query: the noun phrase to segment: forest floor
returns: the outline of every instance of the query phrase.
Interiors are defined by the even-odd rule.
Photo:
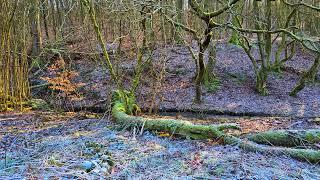
[[[109,114],[99,115],[81,112],[69,113],[32,112],[21,114],[8,114],[0,115],[1,148],[0,179],[20,179],[24,177],[55,177],[93,179],[106,174],[113,178],[123,179],[128,178],[149,179],[173,177],[187,179],[197,178],[250,179],[320,179],[320,166],[294,160],[285,156],[275,156],[271,154],[263,154],[246,152],[236,147],[222,146],[212,141],[199,141],[180,139],[161,132],[144,132],[140,134],[139,130],[125,130],[118,127],[112,122]],[[293,59],[286,64],[286,70],[281,73],[273,73],[269,76],[268,83],[269,96],[261,96],[254,91],[255,81],[251,63],[241,49],[219,42],[215,72],[221,83],[213,92],[208,88],[203,89],[203,103],[199,105],[193,103],[194,93],[194,85],[193,81],[195,65],[186,47],[176,47],[157,48],[154,52],[151,67],[144,70],[140,86],[137,95],[139,105],[147,112],[151,106],[158,111],[162,117],[169,116],[187,120],[200,124],[210,124],[230,122],[239,124],[242,129],[239,135],[275,129],[310,129],[319,128],[320,106],[320,77],[319,73],[315,84],[310,84],[295,97],[290,97],[288,94],[300,77],[297,75],[312,65],[312,56],[300,51]],[[105,112],[109,112],[110,108],[111,93],[114,88],[111,83],[109,73],[104,70],[98,62],[77,53],[71,62],[72,68],[79,72],[78,81],[86,84],[81,90],[84,99],[78,102],[73,102],[66,105],[69,110]],[[134,71],[135,58],[131,57],[120,61],[118,69],[128,85]],[[59,101],[56,96],[45,95],[43,89],[33,89],[34,93],[42,98],[45,97],[53,102]],[[110,155],[114,165],[110,167],[101,161],[102,155]],[[95,166],[88,174],[83,168],[91,163]],[[97,151],[95,155],[90,151]]]
[[[320,116],[320,73],[318,73],[315,83],[310,83],[299,93],[297,97],[292,97],[288,95],[291,90],[298,81],[301,73],[309,68],[313,62],[313,57],[305,52],[298,50],[297,54],[289,61],[285,65],[284,71],[277,73],[273,72],[269,74],[267,87],[269,96],[262,96],[255,91],[255,77],[252,65],[247,56],[241,48],[223,43],[219,43],[217,47],[217,60],[215,68],[215,72],[220,82],[209,87],[203,87],[203,103],[199,105],[193,102],[195,91],[194,87],[195,65],[187,48],[182,46],[168,46],[155,49],[153,53],[151,66],[144,70],[139,88],[137,94],[139,104],[146,112],[151,107],[162,112],[197,112],[205,114],[260,116],[282,116],[302,118],[314,118]],[[106,110],[105,105],[110,103],[110,95],[113,88],[110,82],[110,78],[109,73],[105,71],[99,63],[89,58],[84,58],[79,55],[79,60],[73,62],[73,68],[80,73],[79,81],[87,84],[82,90],[85,99],[80,102],[71,104],[77,109],[86,110]],[[134,72],[135,57],[124,59],[119,60],[119,74],[123,76],[126,85],[129,85]]]
[[[146,131],[143,133],[120,129],[110,120],[108,114],[100,115],[89,113],[65,113],[31,112],[22,114],[9,113],[0,116],[0,124],[1,128],[0,135],[1,140],[0,179],[22,179],[27,178],[32,179],[36,178],[45,179],[51,178],[72,179],[98,179],[106,175],[112,179],[157,179],[161,178],[170,179],[174,178],[183,179],[214,179],[218,178],[229,179],[320,179],[320,166],[294,160],[285,156],[275,156],[271,154],[265,154],[246,152],[236,147],[230,146],[222,146],[212,141],[187,140],[169,136],[160,132],[150,132]],[[275,128],[285,128],[294,122],[281,118],[240,118],[233,117],[246,133],[263,130]],[[107,154],[114,165],[106,167],[102,165],[101,154]],[[90,172],[86,172],[84,164],[89,163],[96,164]]]

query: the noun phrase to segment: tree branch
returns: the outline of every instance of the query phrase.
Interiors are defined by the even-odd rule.
[[[320,7],[313,6],[309,4],[303,2],[295,3],[297,4],[291,3],[287,2],[289,1],[283,0],[282,0],[284,4],[285,2],[286,5],[293,6],[304,6],[311,9],[316,11],[320,11]]]
[[[241,0],[233,0],[226,5],[220,9],[216,11],[212,12],[204,12],[197,1],[198,0],[189,0],[189,3],[192,8],[199,17],[205,21],[209,21],[210,19],[219,15],[223,13],[229,9],[230,9],[232,5],[236,4],[236,3]]]

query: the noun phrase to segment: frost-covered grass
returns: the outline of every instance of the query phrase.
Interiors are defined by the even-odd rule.
[[[179,179],[206,178],[225,178],[238,179],[242,178],[255,179],[320,179],[320,166],[301,162],[285,157],[268,156],[257,153],[249,153],[235,147],[218,145],[211,141],[197,141],[187,140],[171,137],[161,137],[149,132],[133,135],[133,131],[118,129],[109,120],[89,119],[80,120],[74,119],[59,121],[43,121],[39,127],[39,123],[34,123],[35,118],[27,118],[23,116],[13,118],[2,118],[0,122],[1,127],[7,131],[1,131],[1,150],[0,179],[20,179],[28,177],[47,178],[51,177],[66,178],[78,178],[91,179],[106,176],[113,178],[126,179],[134,178],[143,179],[175,178]],[[109,168],[107,172],[99,165],[88,173],[81,167],[83,161],[96,161],[102,157],[97,154],[104,152],[110,153],[114,166]],[[99,147],[97,152],[87,154],[89,141]],[[29,130],[19,131],[28,125]],[[8,158],[4,164],[4,154]]]

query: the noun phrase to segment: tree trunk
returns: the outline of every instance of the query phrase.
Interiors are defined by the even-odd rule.
[[[318,55],[315,59],[313,64],[309,70],[303,74],[296,86],[294,87],[290,93],[290,96],[296,96],[303,88],[304,90],[305,85],[307,80],[312,80],[314,81],[316,74],[320,65],[320,55]]]
[[[216,62],[216,45],[215,43],[211,41],[208,48],[209,48],[209,54],[208,63],[206,67],[205,78],[204,76],[205,80],[204,79],[205,83],[208,83],[213,81],[216,77],[215,72],[214,74],[214,69]]]
[[[170,133],[173,135],[177,135],[191,139],[213,139],[222,144],[237,145],[241,148],[247,151],[258,152],[265,154],[280,155],[286,155],[299,160],[303,161],[307,161],[311,163],[320,163],[320,151],[309,149],[304,149],[286,148],[276,147],[262,146],[251,141],[244,140],[224,133],[224,130],[231,129],[239,129],[238,125],[232,124],[208,125],[195,125],[190,122],[173,119],[155,119],[147,118],[136,116],[129,115],[125,112],[127,112],[126,105],[118,98],[113,98],[113,102],[112,115],[115,121],[119,124],[127,128],[138,127],[136,128],[141,128],[141,131],[146,130],[160,131]]]
[[[54,39],[57,40],[57,24],[55,16],[55,5],[56,7],[55,2],[54,0],[48,0],[50,1],[51,11],[52,23],[52,27],[54,35]]]
[[[176,0],[176,6],[177,18],[177,22],[182,23],[180,24],[184,24],[183,8],[183,1],[185,0]],[[180,34],[181,28],[177,27],[175,29],[175,39],[178,44],[181,44],[182,40],[183,37],[180,37]]]
[[[63,11],[61,9],[63,5],[62,6],[61,1],[57,0],[55,0],[56,9],[58,14],[58,19],[59,23],[58,21],[59,26],[58,28],[60,32],[62,40],[64,37],[64,27],[63,16],[64,18]]]
[[[37,56],[41,53],[42,45],[41,29],[40,24],[40,4],[39,0],[34,0],[34,3],[31,10],[33,13],[31,16],[31,27],[32,45],[32,50],[31,55],[33,56]]]
[[[172,119],[152,119],[129,115],[125,113],[127,111],[124,104],[120,102],[116,102],[113,107],[112,112],[113,117],[118,124],[122,125],[127,128],[134,127],[143,128],[149,130],[162,131],[181,136],[185,137],[189,139],[216,139],[223,138],[224,135],[223,130],[228,129],[240,129],[237,125],[232,124],[210,125],[195,125],[187,121],[184,121]]]
[[[198,67],[196,80],[195,84],[196,88],[196,93],[195,102],[197,103],[201,103],[201,92],[202,94],[201,86],[204,81],[205,68],[204,55],[205,51],[205,47],[201,44],[200,46],[200,50],[198,56],[198,60],[197,65]]]
[[[261,68],[258,73],[256,79],[256,88],[259,94],[263,95],[261,96],[266,96],[268,94],[267,89],[267,78],[268,74],[267,69],[264,68],[266,67],[261,67]]]
[[[213,34],[212,33],[213,26],[208,23],[210,22],[207,22],[208,26],[205,32],[205,36],[202,42],[199,46],[198,63],[197,62],[198,67],[196,81],[195,86],[196,84],[196,93],[195,102],[197,103],[201,103],[201,95],[202,91],[201,90],[201,86],[204,82],[204,80],[206,68],[204,60],[204,55],[211,41],[211,39]]]
[[[262,144],[277,146],[292,147],[301,146],[299,147],[312,145],[320,142],[320,130],[318,129],[315,129],[311,130],[287,130],[271,131],[258,133],[253,135],[249,137],[249,140],[253,141],[257,143]]]
[[[47,3],[47,1],[45,0],[41,0],[41,11],[43,20],[45,33],[47,40],[51,39],[49,37],[48,23],[47,20],[48,13],[47,12],[47,6],[48,8]]]

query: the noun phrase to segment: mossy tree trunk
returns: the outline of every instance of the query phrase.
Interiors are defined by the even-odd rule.
[[[242,140],[238,138],[231,138],[229,139],[233,139],[233,142],[237,142],[238,146],[247,151],[255,152],[259,152],[259,153],[271,155],[276,156],[281,156],[283,155],[288,156],[301,161],[307,161],[307,162],[316,164],[320,162],[320,150],[306,149],[291,148],[283,147],[270,146],[260,145],[255,143],[251,141],[243,140]]]
[[[250,136],[249,139],[250,140],[260,144],[289,147],[303,146],[307,146],[315,144],[320,142],[320,130],[318,129],[312,129],[310,130],[286,130],[270,131],[258,133]]]
[[[120,86],[118,90],[113,94],[112,115],[116,122],[126,127],[138,127],[144,129],[150,130],[163,131],[193,139],[213,139],[224,144],[237,145],[246,150],[251,151],[265,153],[271,153],[277,155],[281,155],[285,154],[297,159],[304,160],[314,163],[320,162],[320,151],[309,149],[303,149],[287,148],[263,146],[257,144],[249,139],[248,141],[229,135],[224,132],[225,129],[239,129],[238,125],[231,124],[209,125],[196,125],[189,122],[172,119],[155,119],[145,118],[137,116],[132,116],[138,114],[139,109],[136,104],[134,94],[131,92],[123,90]],[[203,82],[203,78],[205,70],[203,55],[209,44],[212,36],[211,31],[215,24],[210,22],[211,17],[218,15],[226,10],[221,9],[212,13],[199,13],[199,17],[206,19],[210,25],[207,29],[205,34],[205,38],[201,41],[199,55],[199,59],[198,64],[203,63],[202,72],[199,72],[197,82]],[[99,27],[96,22],[94,10],[88,0],[81,0],[87,6],[99,42],[103,50],[106,62],[112,77],[115,82],[119,84],[118,79],[115,75],[107,52],[104,43]],[[195,6],[194,10],[197,11],[199,6]],[[188,1],[195,3],[197,2],[193,0]],[[230,8],[230,5],[224,9]],[[237,0],[231,1],[236,2]]]
[[[201,87],[204,82],[205,79],[206,67],[204,59],[204,55],[211,41],[212,35],[213,35],[212,32],[213,27],[212,25],[208,25],[208,26],[205,33],[206,34],[204,40],[199,45],[198,62],[197,61],[198,67],[196,79],[196,94],[195,101],[198,103],[202,102],[201,101],[201,96],[202,90],[201,92]]]
[[[260,55],[261,63],[261,67],[256,76],[256,88],[259,93],[264,96],[267,95],[267,86],[268,70],[268,66],[270,55],[269,49],[271,45],[269,41],[266,40],[271,40],[271,34],[266,33],[262,34],[263,33],[257,33],[257,39],[258,47]],[[259,6],[258,2],[254,0],[253,3],[254,8],[255,24],[255,29],[259,30],[263,29],[263,25],[261,16],[260,15]],[[268,17],[269,13],[271,4],[270,5],[271,2],[267,1],[270,2],[266,4],[266,12],[267,24],[269,24],[269,21],[268,21],[270,17]]]
[[[260,95],[261,94],[262,96],[266,96],[268,92],[267,91],[267,84],[268,72],[266,68],[265,67],[261,67],[261,68],[256,76],[256,88]]]
[[[294,34],[297,30],[294,28],[297,20],[299,5],[293,5],[288,16],[284,17],[285,23],[278,23],[276,27],[272,23],[272,18],[276,12],[272,8],[277,6],[277,2],[267,1],[257,1],[255,0],[252,2],[253,6],[252,14],[254,17],[252,23],[254,25],[254,29],[247,29],[242,27],[244,19],[243,16],[234,16],[235,21],[229,27],[234,30],[233,34],[231,38],[234,44],[242,46],[246,53],[249,57],[254,67],[256,78],[256,90],[262,95],[267,95],[267,84],[268,76],[271,71],[279,71],[285,62],[293,57],[295,53],[295,43],[299,38]],[[254,52],[252,40],[247,37],[248,33],[256,35],[257,51],[260,53],[258,58],[254,56]],[[279,36],[282,36],[281,43],[277,48],[274,55],[272,49],[273,46]],[[291,45],[290,52],[288,52],[287,46]],[[280,59],[284,50],[285,56],[281,59]],[[291,39],[291,42],[287,43],[287,39]],[[272,39],[272,35],[276,35],[274,39]],[[238,39],[234,40],[236,36]]]
[[[239,129],[238,125],[232,124],[210,125],[195,125],[190,122],[186,121],[179,120],[173,119],[153,119],[136,116],[129,115],[127,114],[128,110],[126,105],[122,102],[123,100],[117,98],[119,92],[115,92],[113,96],[113,104],[112,113],[113,117],[117,123],[127,128],[132,127],[145,128],[143,129],[158,131],[162,131],[181,136],[192,139],[215,139],[224,138],[223,130],[228,129]]]
[[[212,30],[216,27],[214,22],[214,18],[220,15],[231,8],[233,6],[232,5],[236,4],[239,0],[233,0],[227,5],[223,7],[222,8],[212,12],[205,12],[201,7],[197,0],[189,0],[189,3],[191,7],[195,13],[201,20],[205,22],[206,26],[203,37],[199,39],[198,40],[199,47],[199,51],[196,63],[197,63],[197,72],[195,84],[196,93],[195,100],[196,103],[201,103],[202,100],[201,97],[202,90],[201,89],[202,84],[205,83],[206,69],[206,65],[204,59],[204,55],[207,50],[213,36],[213,32]]]
[[[320,55],[317,56],[319,57],[316,57],[313,64],[309,70],[303,74],[296,86],[294,87],[290,93],[290,96],[295,96],[304,88],[307,81],[309,80],[314,81],[320,65]]]
[[[113,100],[112,116],[117,123],[127,128],[141,128],[141,131],[146,130],[165,132],[175,135],[181,136],[190,139],[212,139],[222,144],[237,145],[241,148],[247,151],[257,152],[265,154],[280,155],[286,155],[299,160],[314,163],[320,163],[320,150],[290,148],[284,147],[263,146],[255,143],[255,142],[267,144],[266,142],[282,146],[286,145],[289,134],[295,132],[272,132],[249,137],[249,140],[243,140],[237,137],[226,134],[223,130],[232,129],[239,129],[238,125],[232,124],[208,125],[195,125],[190,122],[174,119],[154,119],[128,115],[126,107],[121,99],[115,98],[120,96],[118,96],[116,91]],[[306,139],[310,142],[319,142],[319,130],[309,131],[296,133],[302,138]],[[296,143],[296,140],[292,138],[292,143]],[[264,137],[272,142],[266,141],[263,137]]]
[[[216,43],[211,41],[210,45],[209,46],[209,54],[208,63],[206,67],[206,80],[209,82],[215,79],[216,77],[216,73],[215,75],[214,69],[216,62]]]

